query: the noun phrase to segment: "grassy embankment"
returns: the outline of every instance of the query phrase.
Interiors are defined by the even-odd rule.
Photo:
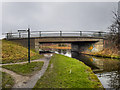
[[[120,54],[118,54],[118,50],[116,49],[109,48],[105,48],[105,49],[99,52],[83,52],[84,54],[88,54],[94,56],[100,57],[109,58],[120,59]]]
[[[28,56],[27,55],[28,49],[16,43],[10,41],[2,40],[2,63],[11,63],[18,62],[27,61]],[[40,70],[43,65],[43,62],[31,62],[33,63],[21,64],[11,65],[1,66],[7,69],[11,70],[19,74],[26,75],[31,75],[35,73],[35,72]],[[13,86],[14,82],[14,81],[10,75],[3,72],[2,75],[2,81],[3,81],[2,83],[2,87],[5,88],[11,88]],[[42,56],[37,53],[33,51],[29,52],[31,53],[31,60],[42,58],[44,56]]]
[[[16,43],[9,41],[5,40],[2,40],[2,63],[12,63],[26,61],[28,60],[28,49]],[[44,56],[37,54],[39,53],[37,53],[33,51],[30,52],[31,56],[30,55],[31,59],[32,60],[41,58]]]
[[[6,73],[2,72],[2,74],[0,74],[0,77],[2,77],[2,88],[12,88],[14,84],[14,81],[13,78],[9,74],[6,74]],[[0,72],[1,73],[1,72]]]
[[[75,59],[71,58],[61,55],[55,54],[52,58],[48,67],[47,71],[45,73],[37,83],[34,88],[97,88],[102,87],[102,86],[98,79],[96,75],[94,75],[94,74],[90,68],[83,63]]]

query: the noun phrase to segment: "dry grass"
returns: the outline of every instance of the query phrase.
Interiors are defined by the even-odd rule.
[[[2,63],[18,62],[19,62],[27,60],[28,56],[28,49],[18,44],[11,41],[3,40],[2,41]],[[31,59],[36,59],[41,57],[39,54],[33,51],[30,51],[31,56],[30,54]]]
[[[118,54],[118,49],[114,47],[109,48],[111,47],[107,48],[103,48],[105,49],[99,52],[81,52],[83,53],[97,56],[106,57],[117,58],[115,59],[120,58],[120,54]]]

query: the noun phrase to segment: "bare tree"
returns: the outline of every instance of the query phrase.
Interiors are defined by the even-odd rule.
[[[114,20],[113,24],[109,27],[110,33],[108,39],[111,41],[114,46],[118,48],[119,51],[120,49],[120,17],[119,19],[120,15],[119,17],[118,13],[113,12],[114,16],[113,19],[114,17]]]

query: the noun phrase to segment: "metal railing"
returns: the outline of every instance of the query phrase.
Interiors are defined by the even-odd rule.
[[[108,33],[107,32],[97,31],[30,31],[30,37],[70,37],[68,36],[77,37],[105,37]],[[26,32],[15,32],[13,33],[5,33],[7,39],[24,38],[27,38],[28,37],[28,33]]]

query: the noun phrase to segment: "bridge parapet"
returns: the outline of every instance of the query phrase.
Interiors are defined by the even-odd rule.
[[[30,32],[30,36],[31,38],[40,37],[71,37],[69,36],[74,37],[94,37],[101,38],[105,38],[108,33],[107,32],[97,31],[32,31]],[[14,33],[7,33],[5,34],[7,39],[12,39],[23,38],[27,38],[28,34],[27,32],[16,32]]]

